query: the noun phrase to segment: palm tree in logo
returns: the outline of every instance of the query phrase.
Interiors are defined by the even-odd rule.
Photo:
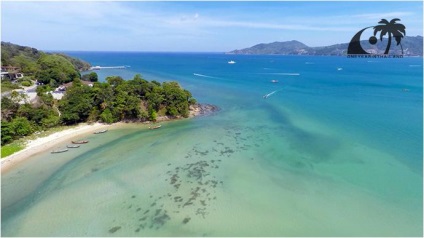
[[[379,31],[380,33],[380,41],[382,41],[384,35],[388,34],[388,43],[385,51],[384,54],[388,54],[391,44],[392,36],[394,37],[398,45],[400,44],[403,55],[403,48],[401,42],[401,38],[403,38],[406,34],[405,30],[405,26],[402,24],[396,23],[396,21],[400,21],[400,19],[396,18],[390,21],[390,22],[385,19],[383,19],[379,22],[377,23],[381,24],[374,27],[374,36],[369,38],[369,42],[374,45],[377,41],[377,40],[375,36]]]

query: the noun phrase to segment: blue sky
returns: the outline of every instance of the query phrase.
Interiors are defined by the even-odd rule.
[[[266,43],[278,41],[298,40],[310,46],[321,46],[348,42],[355,33],[365,27],[376,25],[381,18],[401,18],[400,22],[406,26],[406,34],[410,36],[423,35],[423,2],[257,2],[116,2],[112,1],[102,2],[25,2],[1,1],[1,40],[45,50],[130,51],[163,51],[222,52],[249,47],[259,43]]]

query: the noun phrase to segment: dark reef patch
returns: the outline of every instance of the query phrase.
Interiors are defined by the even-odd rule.
[[[111,227],[113,228],[109,229],[109,233],[114,233],[120,229],[121,229],[121,226],[114,226],[116,227]]]

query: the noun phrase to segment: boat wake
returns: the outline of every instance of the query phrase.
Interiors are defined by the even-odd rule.
[[[195,76],[209,78],[217,78],[215,77],[206,75],[194,73],[192,74]]]
[[[262,73],[262,74],[277,75],[292,76],[300,76],[300,73]]]
[[[274,91],[263,96],[264,99],[266,99],[274,94],[279,91],[281,90],[277,90],[275,91]]]

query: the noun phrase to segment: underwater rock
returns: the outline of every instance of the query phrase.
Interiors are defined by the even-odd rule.
[[[120,229],[121,229],[121,226],[116,226],[114,227],[109,230],[109,233],[114,233]]]
[[[190,217],[186,217],[186,219],[185,217],[182,223],[184,224],[187,224],[190,220],[191,218]]]

